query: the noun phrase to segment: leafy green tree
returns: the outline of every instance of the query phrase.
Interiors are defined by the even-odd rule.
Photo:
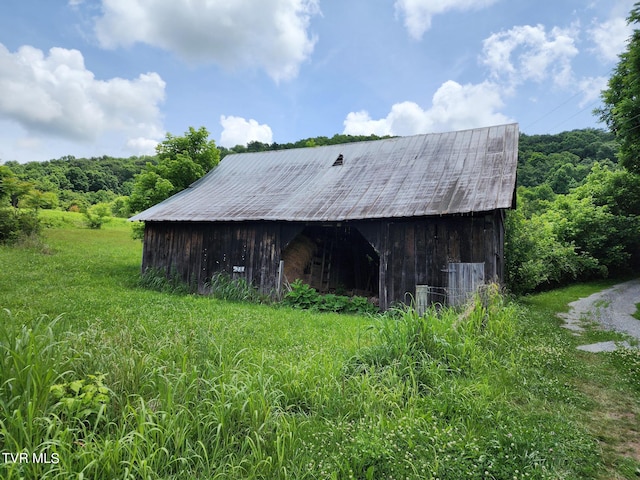
[[[523,151],[521,150],[519,154],[518,177],[518,185],[529,187],[532,187],[540,185],[544,183],[551,168],[548,155],[537,151]]]
[[[582,185],[573,189],[567,195],[555,195],[547,184],[536,187],[518,187],[518,210],[508,212],[506,225],[505,270],[508,285],[516,294],[565,283],[578,279],[585,280],[591,278],[622,275],[640,267],[640,176],[621,168],[614,168],[596,163]]]
[[[90,204],[104,203],[108,203],[112,201],[116,198],[116,194],[110,190],[99,190],[95,192],[90,191],[83,194],[83,196],[87,201]]]
[[[109,204],[105,203],[97,203],[83,212],[88,226],[92,229],[100,229],[104,223],[107,223],[111,218],[112,212]]]
[[[601,131],[590,129],[572,131],[554,135],[539,135],[531,137],[522,134],[518,162],[518,186],[536,187],[545,183],[549,184],[555,193],[566,194],[573,188],[582,184],[589,173],[590,169],[594,162],[608,163],[614,165],[611,159],[616,160],[615,150],[618,146],[611,140],[612,136]],[[589,148],[583,145],[589,142],[593,143]]]
[[[90,183],[89,179],[87,175],[80,167],[74,166],[69,169],[66,174],[67,180],[72,186],[73,190],[78,191],[85,192],[89,190]]]
[[[43,192],[39,190],[33,189],[27,194],[21,202],[28,208],[32,208],[37,211],[41,209],[52,209],[57,208],[59,201],[57,195],[53,192]]]
[[[113,216],[121,218],[126,218],[131,216],[129,201],[129,197],[125,196],[121,196],[114,199],[110,204],[111,209]]]
[[[573,195],[559,196],[545,216],[551,223],[558,238],[565,243],[574,245],[578,252],[592,257],[607,268],[607,276],[611,268],[620,268],[629,258],[623,246],[616,241],[617,233],[615,229],[616,219],[605,206],[595,206],[591,198],[577,198]]]
[[[529,135],[520,133],[519,146],[522,161],[522,154],[526,155],[534,152],[538,152],[544,155],[550,155],[556,153],[568,152],[577,156],[583,161],[602,161],[606,159],[615,161],[618,148],[618,144],[613,133],[604,130],[588,128],[555,134]]]
[[[159,174],[162,178],[169,180],[173,186],[172,194],[187,188],[191,184],[203,176],[206,172],[203,167],[187,155],[181,154],[177,154],[175,158],[167,158],[161,161],[159,165],[154,167],[154,171]]]
[[[7,189],[6,180],[11,177],[15,177],[14,173],[8,166],[4,165],[0,165],[0,202],[4,203],[4,201],[9,199],[9,190]]]
[[[257,141],[252,141],[247,144],[247,151],[250,152],[257,152],[270,150],[270,148],[269,144]]]
[[[40,230],[40,222],[38,217],[36,208],[32,211],[26,212],[22,211],[18,208],[24,201],[29,199],[30,194],[38,194],[42,195],[42,192],[34,191],[32,183],[20,180],[8,166],[4,165],[0,165],[0,203],[0,243],[8,243],[16,241],[20,238],[38,234]],[[1,208],[6,205],[5,201],[14,208]]]
[[[20,200],[27,195],[33,189],[33,185],[29,182],[21,180],[6,166],[0,166],[0,198],[9,199],[10,205],[15,208],[18,208]]]
[[[589,168],[583,165],[577,165],[570,163],[565,163],[554,170],[548,181],[548,183],[553,191],[558,194],[567,194],[572,189],[580,185],[589,172]]]
[[[81,192],[76,192],[70,189],[60,190],[59,194],[60,206],[65,210],[79,212],[84,210],[89,207],[90,203],[86,197],[86,195]]]
[[[219,163],[220,153],[213,140],[208,140],[208,131],[203,127],[197,130],[191,126],[184,136],[177,137],[167,133],[165,140],[157,146],[158,164],[147,163],[144,171],[136,176],[134,185],[129,199],[130,211],[136,212],[149,208],[172,195],[186,188],[192,183],[200,178]]]
[[[117,189],[118,185],[118,180],[115,176],[111,174],[101,170],[96,169],[87,171],[87,176],[89,183],[88,190],[95,192],[101,190],[109,190],[113,191]]]
[[[139,212],[162,201],[172,195],[175,189],[173,184],[167,179],[162,177],[154,171],[148,171],[138,175],[131,194],[129,198],[129,207],[132,212]]]
[[[565,209],[569,230],[560,234],[580,248],[596,258],[613,273],[626,273],[631,269],[640,265],[640,176],[621,169],[611,169],[596,163],[584,184],[573,191],[558,203],[559,207]]]
[[[517,294],[527,293],[538,289],[552,287],[575,279],[585,275],[585,271],[591,273],[599,271],[598,261],[589,256],[578,253],[572,244],[561,239],[555,231],[554,221],[545,215],[535,215],[527,219],[520,210],[508,211],[506,221],[505,266],[506,283],[510,290]]]
[[[215,167],[219,161],[219,152],[214,141],[208,139],[209,133],[205,127],[201,127],[197,130],[190,126],[188,131],[181,137],[174,136],[167,132],[165,140],[156,147],[157,155],[161,163],[169,159],[174,160],[187,157],[200,166],[205,173]]]
[[[602,92],[603,107],[595,111],[603,122],[612,130],[620,142],[620,163],[632,172],[640,173],[640,30],[635,28],[628,42],[626,50],[619,57],[619,61],[608,83],[608,88]],[[627,19],[629,25],[640,23],[640,2],[636,2]]]
[[[522,186],[517,189],[517,210],[522,213],[525,218],[530,218],[535,214],[539,214],[548,209],[550,204],[555,200],[556,195],[549,185],[544,183],[535,187],[526,187]]]
[[[623,216],[640,217],[640,176],[631,173],[627,170],[615,168],[599,163],[594,164],[584,184],[574,190],[574,195],[578,198],[591,197],[595,205],[604,206],[606,205],[613,215]]]

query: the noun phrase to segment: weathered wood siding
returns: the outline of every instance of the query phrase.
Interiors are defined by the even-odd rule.
[[[484,279],[503,281],[503,213],[499,211],[481,215],[429,217],[418,219],[347,222],[352,228],[356,228],[371,245],[379,256],[379,299],[381,308],[385,310],[395,303],[409,303],[415,298],[417,284],[435,287],[433,301],[445,303],[449,277],[448,264],[453,263],[484,263]],[[309,224],[294,222],[230,222],[226,223],[162,222],[146,222],[142,269],[159,269],[168,275],[177,274],[185,281],[196,283],[203,293],[207,283],[216,272],[225,272],[236,277],[241,276],[267,295],[277,290],[278,271],[284,248]],[[442,289],[443,298],[437,298],[437,288]]]
[[[432,287],[432,302],[446,303],[449,278],[449,263],[484,263],[484,275],[486,281],[503,281],[503,243],[504,237],[502,212],[498,212],[469,216],[428,217],[418,220],[394,221],[363,223],[356,226],[374,247],[380,256],[380,307],[387,310],[393,303],[409,303],[415,299],[417,285],[427,285]]]
[[[157,269],[169,275],[177,274],[183,281],[197,284],[199,292],[205,293],[207,284],[215,273],[225,272],[234,277],[241,277],[255,286],[263,293],[269,294],[276,289],[281,250],[302,228],[273,222],[229,223],[146,222],[142,270]]]

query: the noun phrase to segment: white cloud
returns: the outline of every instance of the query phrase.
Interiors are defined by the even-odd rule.
[[[245,145],[252,141],[256,141],[269,144],[273,142],[273,134],[271,128],[266,124],[260,124],[254,119],[247,120],[241,117],[229,116],[220,116],[220,123],[223,128],[220,140],[220,145],[229,148],[238,145]]]
[[[558,86],[567,86],[573,79],[571,61],[579,52],[575,44],[579,31],[577,25],[564,29],[555,27],[548,33],[543,25],[534,26],[527,25],[513,27],[512,29],[492,35],[484,41],[482,62],[489,67],[493,78],[500,81],[505,81],[513,87],[528,81],[541,82],[550,79]]]
[[[624,51],[626,47],[626,42],[633,31],[633,27],[627,24],[626,18],[621,17],[617,17],[601,23],[596,23],[588,31],[590,37],[595,44],[594,52],[605,61],[610,62],[614,62],[618,60],[618,55]]]
[[[489,82],[473,85],[474,84],[461,85],[453,81],[447,81],[434,94],[431,108],[426,110],[413,102],[404,102],[393,105],[389,114],[383,119],[373,120],[366,111],[350,112],[344,122],[344,133],[354,135],[398,135],[402,136],[434,132],[465,129],[507,123],[513,120],[496,111],[504,106],[498,86]]]
[[[610,18],[614,18],[619,17],[626,18],[631,10],[632,10],[637,0],[612,0],[606,3],[610,10]]]
[[[153,139],[141,137],[129,139],[126,143],[126,148],[134,154],[139,155],[151,155],[155,154],[155,149],[159,142]]]
[[[404,17],[404,23],[410,34],[414,39],[419,40],[426,31],[430,29],[433,16],[451,10],[456,10],[465,11],[474,9],[477,10],[487,7],[497,2],[499,0],[396,0],[395,5],[396,12]]]
[[[313,51],[316,39],[308,33],[310,18],[319,13],[319,0],[238,0],[231,1],[215,0],[195,2],[191,0],[102,0],[103,16],[96,22],[96,33],[102,46],[108,48],[127,46],[140,42],[169,50],[192,62],[214,62],[228,68],[261,67],[276,81],[294,78],[298,73],[301,63],[308,59]]]
[[[40,50],[30,46],[22,46],[13,54],[0,43],[0,117],[17,123],[23,127],[29,135],[44,133],[54,137],[84,141],[95,141],[107,132],[119,132],[129,136],[161,137],[163,133],[158,105],[164,100],[165,83],[156,72],[144,74],[133,80],[115,78],[105,81],[97,80],[92,72],[86,69],[83,56],[79,51],[53,47],[46,55]]]
[[[602,91],[607,88],[608,78],[604,77],[588,77],[581,79],[578,83],[578,88],[583,93],[583,97],[578,106],[582,108],[599,98]]]

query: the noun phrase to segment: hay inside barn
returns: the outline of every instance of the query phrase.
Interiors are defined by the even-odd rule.
[[[298,278],[322,293],[334,293],[374,297],[378,296],[379,255],[375,250],[356,228],[341,226],[308,226],[283,250],[283,255],[285,280],[290,283]]]

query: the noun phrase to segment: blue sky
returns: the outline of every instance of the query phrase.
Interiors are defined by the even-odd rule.
[[[190,127],[205,126],[217,144],[229,147],[253,140],[282,143],[335,133],[409,135],[518,122],[524,134],[553,133],[579,128],[602,127],[592,113],[631,31],[625,22],[634,0],[344,0],[2,0],[0,7],[0,161],[43,161],[71,154],[76,157],[149,155],[168,132],[180,136]]]

